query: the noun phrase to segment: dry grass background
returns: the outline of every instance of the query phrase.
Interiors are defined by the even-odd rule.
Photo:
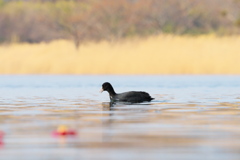
[[[146,39],[132,39],[112,44],[107,42],[91,43],[82,45],[79,50],[76,50],[72,42],[63,40],[54,41],[50,43],[30,44],[22,44],[0,45],[0,73],[3,74],[240,74],[240,37],[235,36],[219,37],[212,35],[208,35],[195,37],[181,36],[164,35],[160,36],[150,37]]]

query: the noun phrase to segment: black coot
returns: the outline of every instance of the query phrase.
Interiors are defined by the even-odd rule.
[[[102,84],[102,88],[101,92],[106,91],[109,93],[110,98],[111,102],[122,102],[135,103],[139,103],[148,101],[148,102],[154,99],[148,93],[140,91],[134,91],[126,92],[118,94],[115,92],[112,86],[109,82],[106,82]]]

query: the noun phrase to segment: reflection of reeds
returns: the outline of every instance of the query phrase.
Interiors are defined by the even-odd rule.
[[[114,44],[105,42],[85,44],[77,51],[71,42],[62,40],[52,42],[48,44],[43,43],[39,44],[14,44],[6,46],[0,46],[0,73],[5,74],[11,74],[15,73],[20,74],[36,73],[59,74],[240,74],[240,65],[239,61],[240,57],[240,37],[218,37],[209,35],[197,37],[163,36],[153,37],[142,40],[128,40]]]

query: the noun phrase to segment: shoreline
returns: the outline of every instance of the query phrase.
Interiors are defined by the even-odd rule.
[[[102,75],[119,75],[156,75],[161,74],[166,75],[189,74],[198,75],[220,74],[235,75],[240,74],[240,63],[237,62],[240,58],[240,36],[233,36],[219,37],[210,35],[198,36],[178,36],[165,35],[161,36],[154,36],[144,39],[132,39],[113,44],[108,42],[90,43],[82,45],[79,50],[75,49],[73,42],[66,40],[57,40],[49,43],[29,44],[18,44],[0,45],[0,74],[61,74]]]

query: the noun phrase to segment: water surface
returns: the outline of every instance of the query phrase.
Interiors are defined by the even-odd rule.
[[[6,75],[0,77],[0,129],[6,133],[0,148],[0,159],[20,159],[49,160],[56,159],[60,160],[71,159],[99,159],[108,160],[136,159],[140,160],[151,159],[188,159],[240,160],[240,76],[72,76],[68,75],[56,76],[43,75],[39,76],[30,76],[24,75],[14,76]],[[109,103],[109,98],[107,92],[99,93],[102,82],[111,81],[117,93],[131,90],[148,91],[155,100],[149,103],[131,105],[117,104],[111,107]],[[76,130],[78,134],[72,137],[54,137],[50,134],[60,125],[65,125]]]

